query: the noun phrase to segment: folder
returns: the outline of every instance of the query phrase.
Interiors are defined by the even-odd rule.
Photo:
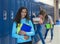
[[[29,32],[31,31],[31,26],[26,24],[23,24],[21,28],[22,31]]]
[[[48,29],[52,28],[52,25],[48,23],[44,26],[46,26],[46,29]]]
[[[18,24],[17,30],[17,34],[20,33],[21,30],[26,32],[30,32],[31,30],[31,26],[27,24]]]

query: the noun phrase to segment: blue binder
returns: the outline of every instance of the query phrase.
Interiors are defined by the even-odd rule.
[[[31,30],[31,26],[27,25],[28,24],[23,24],[21,28],[21,30],[22,30],[26,32],[30,32]]]

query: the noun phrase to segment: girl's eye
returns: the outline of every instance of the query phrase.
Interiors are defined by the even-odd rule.
[[[28,13],[26,12],[21,12],[24,13]]]

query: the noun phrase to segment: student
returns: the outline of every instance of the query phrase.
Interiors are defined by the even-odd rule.
[[[47,35],[49,30],[51,30],[51,41],[53,38],[53,32],[54,24],[53,20],[51,16],[46,14],[45,19],[46,19],[45,22],[46,26],[45,24],[46,30],[46,31],[44,39],[46,39]],[[49,26],[49,27],[48,28],[48,26]]]
[[[27,8],[23,7],[21,7],[18,11],[13,23],[12,33],[12,37],[17,39],[17,44],[32,44],[32,40],[31,35],[32,37],[35,33],[34,30],[33,25],[30,19],[29,20],[28,12]],[[17,31],[17,27],[19,23],[20,23],[24,24],[22,23],[28,24],[32,27],[30,32],[27,32],[20,30],[20,35],[16,33]],[[27,30],[28,30],[28,29],[27,28]]]
[[[44,18],[43,17],[44,23],[44,24],[46,24],[50,25],[50,28],[47,28],[46,25],[45,25],[46,29],[46,32],[44,38],[45,40],[47,36],[49,30],[51,30],[51,41],[53,38],[53,33],[54,23],[52,18],[49,14],[48,16],[45,10],[42,10],[41,13],[43,14],[41,14]]]
[[[34,36],[34,40],[35,40],[36,44],[38,44],[39,40],[41,39],[42,42],[42,44],[45,44],[45,42],[42,33],[41,33],[41,30],[42,30],[42,25],[44,21],[44,16],[43,15],[46,14],[41,10],[38,16],[40,19],[39,23],[36,25],[37,26],[37,30],[36,29],[35,36]],[[37,34],[39,35],[39,38],[38,37]],[[40,39],[39,38],[40,38]]]

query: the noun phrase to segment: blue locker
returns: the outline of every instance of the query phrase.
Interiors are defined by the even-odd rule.
[[[9,17],[10,23],[9,21],[10,25],[9,23],[10,27],[9,26],[10,30],[9,28],[10,31],[9,38],[9,44],[16,44],[16,40],[13,38],[12,38],[11,34],[12,30],[13,20],[16,14],[17,7],[16,0],[9,0],[9,7],[8,5],[9,9]]]
[[[0,25],[1,23],[1,0],[0,1]],[[1,32],[1,27],[0,26],[0,30]],[[1,36],[1,33],[0,34]]]
[[[0,38],[2,34],[1,35],[2,25],[2,4],[1,6],[2,2],[1,0],[0,1]]]
[[[2,18],[1,24],[2,22],[1,29],[2,27],[1,32],[1,38],[0,36],[1,40],[1,44],[7,44],[9,43],[5,42],[7,38],[8,33],[9,35],[9,29],[8,31],[9,27],[9,16],[8,18],[9,13],[8,15],[9,10],[7,9],[9,9],[8,6],[8,0],[0,0],[2,1],[2,5],[1,3],[2,7],[1,16],[2,14],[1,18]],[[8,40],[7,39],[7,41],[8,41]]]

